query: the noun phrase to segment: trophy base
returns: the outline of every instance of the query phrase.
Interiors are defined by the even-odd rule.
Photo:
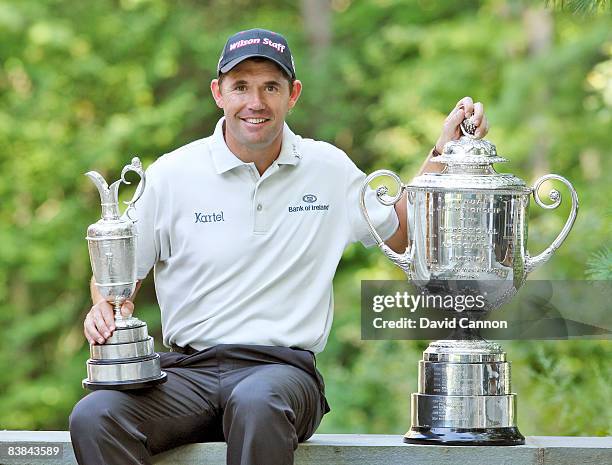
[[[87,378],[82,381],[83,388],[90,390],[131,390],[148,388],[167,382],[167,374],[163,370],[159,376],[152,378],[130,381],[108,381],[104,382],[98,381],[91,381]]]
[[[436,445],[465,446],[473,445],[480,446],[508,446],[521,445],[525,444],[525,438],[519,431],[517,427],[470,429],[442,427],[412,427],[406,434],[403,440],[405,443],[426,445]]]
[[[131,390],[147,388],[166,382],[166,374],[161,370],[159,354],[154,352],[154,345],[153,338],[148,335],[146,324],[141,323],[127,327],[118,327],[105,344],[90,345],[90,353],[91,357],[87,362],[87,378],[83,380],[82,384],[85,389],[94,390]]]

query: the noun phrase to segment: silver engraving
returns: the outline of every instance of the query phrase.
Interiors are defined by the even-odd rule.
[[[419,393],[445,395],[505,395],[511,393],[510,374],[510,362],[476,363],[444,363],[424,361],[419,362]]]
[[[458,396],[434,395],[415,393],[411,399],[412,421],[413,426],[472,429],[493,428],[506,428],[516,426],[516,394],[502,395],[484,395],[480,396],[462,395]]]

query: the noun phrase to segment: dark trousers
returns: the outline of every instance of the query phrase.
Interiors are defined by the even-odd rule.
[[[292,465],[294,452],[299,442],[306,440],[314,433],[324,415],[329,409],[325,399],[323,379],[315,367],[314,357],[310,351],[280,347],[244,345],[220,345],[188,355],[173,352],[160,353],[162,369],[169,375],[167,382],[153,388],[129,391],[102,390],[93,392],[82,399],[75,407],[70,417],[71,439],[78,463],[82,465],[104,464],[108,465],[151,464],[151,456],[187,443],[218,441],[227,441],[227,465]]]

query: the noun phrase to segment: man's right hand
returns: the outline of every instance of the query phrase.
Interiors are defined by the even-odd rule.
[[[94,305],[88,313],[84,321],[84,334],[90,344],[103,344],[112,334],[115,329],[114,311],[112,305],[102,298]],[[122,316],[129,317],[134,311],[134,303],[128,300],[124,302],[121,310]]]

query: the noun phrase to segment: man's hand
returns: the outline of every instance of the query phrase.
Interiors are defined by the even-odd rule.
[[[476,129],[474,136],[478,138],[483,138],[488,132],[488,123],[482,103],[478,102],[474,103],[471,97],[467,96],[460,100],[446,118],[440,136],[435,145],[436,151],[441,154],[446,143],[452,140],[458,140],[462,134],[460,126],[464,119],[474,115],[474,122]],[[395,234],[387,240],[387,244],[393,250],[398,253],[402,253],[406,250],[407,244],[407,222],[406,199],[403,198],[394,205],[400,225]],[[443,164],[432,162],[432,152],[431,152],[420,169],[419,174],[428,173],[435,173],[440,172],[443,168]]]
[[[105,300],[101,299],[94,305],[88,313],[84,321],[84,334],[90,344],[103,344],[112,334],[115,329],[113,306]],[[121,311],[122,316],[128,317],[134,312],[134,304],[127,299],[123,304]]]
[[[467,96],[460,100],[446,118],[440,136],[436,142],[435,147],[438,152],[442,153],[445,144],[452,140],[458,140],[461,136],[460,124],[464,119],[469,117],[473,114],[477,128],[475,134],[475,138],[483,138],[488,132],[488,122],[484,112],[483,104],[479,102],[474,103],[471,97]]]

